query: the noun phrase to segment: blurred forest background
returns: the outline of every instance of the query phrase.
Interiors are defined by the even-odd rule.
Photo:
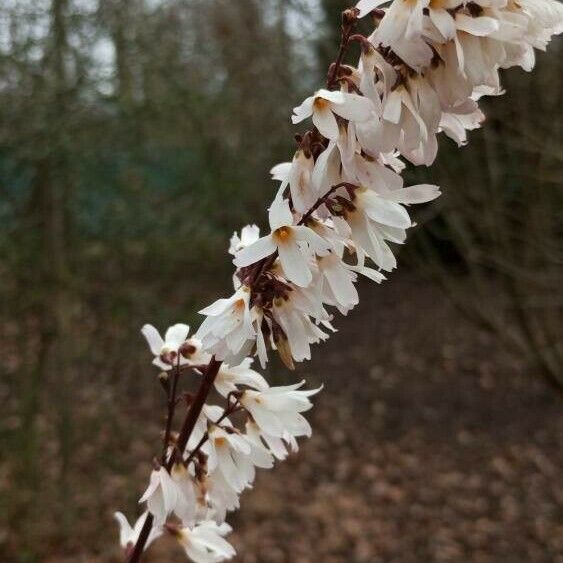
[[[132,517],[157,443],[162,402],[139,330],[146,321],[161,327],[182,320],[197,324],[195,311],[229,287],[231,266],[226,250],[229,235],[248,222],[266,222],[265,208],[275,190],[267,170],[293,153],[290,110],[321,83],[338,46],[340,11],[349,5],[339,0],[3,0],[0,7],[0,324],[2,355],[0,379],[0,560],[9,562],[60,561],[119,561],[112,510],[125,509]],[[508,96],[484,102],[488,126],[470,135],[471,145],[461,150],[445,139],[435,167],[409,172],[409,180],[440,183],[446,196],[417,214],[418,227],[400,257],[402,269],[384,287],[364,289],[365,311],[347,318],[338,341],[344,354],[307,366],[298,373],[329,381],[315,421],[319,434],[296,461],[260,480],[236,521],[240,561],[563,561],[563,522],[561,389],[563,385],[563,245],[562,42],[556,40],[531,76],[516,68],[504,74]],[[493,476],[480,475],[483,517],[454,506],[454,516],[428,508],[472,485],[463,468],[492,461],[494,475],[509,487],[500,501],[487,487]],[[370,422],[353,469],[343,469],[334,459],[353,404]],[[412,469],[433,451],[436,482],[419,472],[414,495],[430,487],[420,521],[404,507],[418,506],[400,484],[417,481]],[[334,534],[322,552],[306,543],[343,524],[327,516],[352,518],[339,544]],[[363,492],[354,497],[348,471],[362,478],[358,491],[374,486],[373,506],[383,506],[385,517],[368,511]],[[306,484],[314,467],[321,505],[308,509]],[[440,466],[436,444],[450,444],[446,457],[455,467]],[[336,399],[339,378],[350,375],[349,389]],[[467,453],[467,424],[480,436]],[[509,525],[494,511],[514,507]],[[344,413],[339,431],[327,412]],[[425,429],[422,442],[410,436],[414,426]],[[329,504],[343,495],[358,505]],[[279,499],[288,491],[292,506]],[[172,562],[170,553],[153,559]],[[467,537],[481,533],[474,546]],[[366,533],[363,524],[379,523]],[[473,488],[466,501],[479,497]],[[509,443],[517,449],[499,453]]]

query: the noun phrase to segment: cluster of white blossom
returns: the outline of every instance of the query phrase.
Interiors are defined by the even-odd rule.
[[[168,372],[189,369],[202,378],[210,361],[221,362],[213,386],[226,399],[226,407],[205,405],[183,449],[170,441],[161,466],[155,468],[141,501],[148,509],[132,529],[120,513],[121,545],[131,552],[149,512],[154,520],[145,547],[165,531],[173,532],[193,562],[218,562],[234,556],[234,550],[223,537],[231,530],[225,522],[226,513],[239,507],[239,494],[253,483],[256,467],[269,468],[297,448],[296,438],[311,435],[311,428],[302,413],[311,408],[310,396],[319,391],[301,391],[303,383],[273,388],[251,365],[255,355],[264,368],[273,349],[289,367],[311,357],[311,345],[327,339],[332,329],[333,308],[345,314],[359,303],[355,284],[361,274],[379,283],[397,265],[390,243],[403,244],[412,221],[407,210],[410,205],[428,202],[440,196],[439,188],[430,184],[405,187],[401,174],[407,161],[415,165],[432,165],[438,149],[437,136],[441,131],[461,146],[467,142],[467,131],[478,128],[485,118],[477,103],[482,96],[503,94],[498,70],[518,65],[529,72],[535,63],[534,48],[544,50],[552,35],[563,31],[563,6],[556,0],[360,0],[356,8],[345,12],[343,29],[346,42],[359,41],[362,52],[358,67],[334,63],[327,88],[318,91],[294,109],[293,123],[312,119],[313,128],[298,138],[298,148],[292,161],[277,165],[270,172],[281,185],[269,210],[269,232],[263,237],[255,225],[245,227],[231,239],[230,253],[235,257],[234,294],[203,309],[204,321],[191,339],[186,325],[171,326],[163,339],[150,324],[143,329],[158,367]],[[351,32],[356,19],[370,14],[377,26],[369,38]]]

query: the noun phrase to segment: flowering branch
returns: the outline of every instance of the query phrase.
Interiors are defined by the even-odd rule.
[[[292,161],[277,165],[270,172],[281,185],[269,210],[270,232],[261,238],[259,228],[251,224],[232,236],[229,252],[235,257],[234,294],[199,311],[205,318],[194,336],[188,339],[189,327],[180,323],[171,327],[163,337],[149,324],[141,329],[154,356],[153,363],[167,374],[162,379],[167,395],[167,416],[163,439],[163,454],[140,501],[148,508],[132,528],[121,513],[116,514],[121,530],[120,538],[128,563],[137,563],[150,543],[166,532],[176,537],[190,559],[198,563],[216,562],[231,558],[236,552],[224,538],[231,530],[225,522],[227,513],[239,507],[239,495],[253,483],[257,467],[268,468],[298,448],[297,438],[311,435],[311,428],[303,413],[313,407],[309,398],[320,390],[302,390],[304,382],[280,387],[271,386],[251,365],[255,356],[264,368],[273,350],[289,368],[311,357],[311,345],[326,340],[333,329],[334,309],[345,315],[359,303],[356,285],[359,274],[379,283],[397,266],[391,245],[405,243],[407,230],[413,226],[407,207],[436,199],[441,193],[436,185],[405,186],[401,174],[406,164],[431,166],[438,152],[437,136],[442,132],[461,146],[467,143],[467,131],[480,127],[484,117],[477,103],[482,96],[502,94],[498,69],[519,66],[529,71],[534,67],[534,49],[545,49],[552,35],[563,31],[563,6],[554,0],[360,0],[356,7],[343,11],[341,43],[337,56],[328,71],[326,89],[319,90],[294,109],[293,124],[311,119],[314,127],[296,138],[297,148]],[[173,431],[181,373],[185,370],[200,382],[195,396],[187,396],[188,407],[178,434]],[[369,37],[355,33],[357,20],[370,14],[377,27]],[[351,41],[361,44],[361,59],[356,67],[343,63]],[[213,389],[227,401],[224,407],[208,404]],[[245,424],[234,424],[230,417],[236,414]]]
[[[199,417],[219,370],[221,363],[212,358],[204,371],[204,375],[198,391],[191,405],[186,414],[179,437],[178,438],[176,448],[180,451],[184,450]],[[143,527],[129,559],[129,563],[137,563],[140,559],[153,526],[153,517],[150,513],[144,523]],[[174,377],[173,390],[170,395],[169,406],[169,412],[167,422],[167,430],[165,438],[165,449],[167,449],[170,441],[170,429],[172,418],[174,413],[175,397],[175,391],[179,373],[179,364],[180,360],[178,359]],[[162,462],[168,472],[172,469],[174,457],[172,454],[166,462],[167,457],[165,451]],[[187,463],[191,460],[188,458]]]

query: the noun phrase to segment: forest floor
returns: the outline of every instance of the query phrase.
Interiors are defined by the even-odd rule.
[[[425,281],[405,275],[377,288],[362,288],[363,304],[345,319],[338,319],[339,332],[326,344],[314,350],[314,360],[297,371],[296,378],[306,377],[310,386],[325,385],[309,415],[315,432],[311,440],[302,442],[301,451],[270,471],[260,471],[254,489],[243,494],[241,511],[229,518],[235,530],[231,537],[241,563],[465,562],[492,563],[563,563],[563,400],[503,350],[494,337],[466,322],[435,287]],[[117,531],[111,522],[111,497],[135,481],[120,475],[103,482],[102,492],[84,491],[83,514],[90,522],[95,515],[103,520],[106,537],[98,539],[96,555],[82,544],[72,556],[57,551],[57,542],[51,543],[42,562],[120,562],[115,546]],[[165,539],[150,549],[146,563],[185,561],[177,547]],[[132,446],[129,456],[139,456],[141,448]],[[145,457],[138,476],[147,472]],[[124,471],[118,464],[114,472]]]

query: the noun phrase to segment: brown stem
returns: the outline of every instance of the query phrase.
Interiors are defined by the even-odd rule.
[[[185,448],[209,394],[212,388],[216,377],[223,362],[216,360],[214,356],[210,361],[208,365],[197,393],[185,418],[177,443],[177,448],[183,452]],[[169,472],[172,467],[173,461],[169,460],[165,467]]]
[[[168,402],[167,404],[168,408],[165,432],[163,440],[162,464],[166,464],[166,457],[170,440],[171,432],[177,401],[176,402],[177,387],[180,371],[180,360],[181,356],[179,353],[176,366],[175,366],[172,384],[169,390],[168,397]]]
[[[221,366],[222,362],[218,361],[213,357],[207,366],[197,393],[186,415],[177,443],[177,447],[179,451],[184,451],[188,441],[195,426]],[[128,563],[138,563],[141,559],[145,546],[152,528],[154,519],[151,513],[146,519],[138,539],[128,559]],[[174,462],[174,458],[172,455],[164,466],[169,473]]]
[[[342,17],[343,20],[342,29],[341,41],[336,61],[331,65],[327,81],[327,86],[329,89],[335,86],[337,82],[338,75],[348,48],[351,36],[356,22],[356,18],[352,10],[344,10]]]

